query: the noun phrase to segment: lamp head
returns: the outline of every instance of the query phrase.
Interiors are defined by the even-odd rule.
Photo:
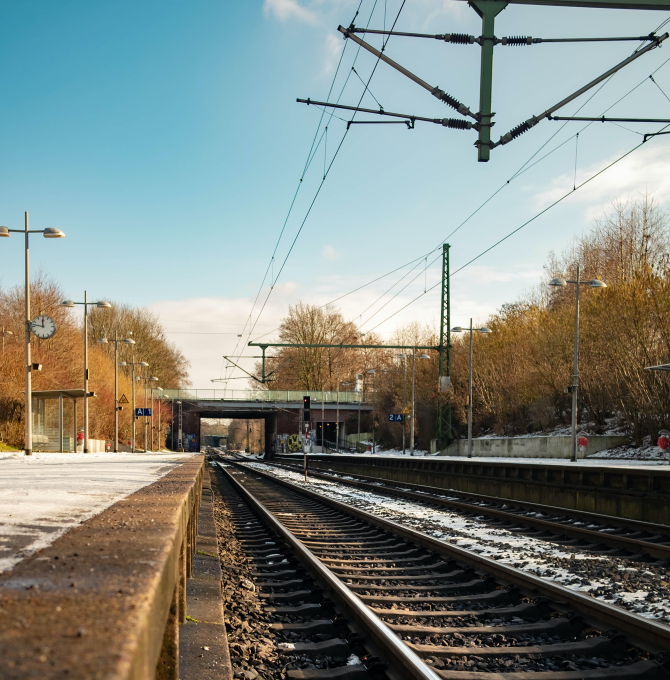
[[[10,237],[9,229],[8,228],[4,226],[0,226],[0,237]]]
[[[138,362],[138,365],[145,367],[149,367],[149,364],[146,362]]]
[[[3,331],[3,335],[6,337],[12,336],[13,334],[13,332],[8,330],[4,330],[6,331]]]
[[[451,332],[457,333],[463,331],[463,328],[459,326],[458,326],[451,328]]]
[[[142,378],[139,376],[135,376],[135,381],[140,381]]]
[[[67,301],[63,301],[60,306],[62,306],[70,308],[74,308],[75,304],[72,300],[65,300]]]
[[[493,332],[488,327],[484,326],[477,330],[481,333],[487,334]]]
[[[419,356],[420,359],[430,359],[430,356],[424,353]]]
[[[600,280],[595,279],[590,281],[589,286],[591,288],[606,288],[607,286],[604,282]]]
[[[371,369],[367,371],[367,374],[372,374],[373,376],[376,372],[375,369]]]
[[[96,341],[101,344],[108,344],[108,339],[105,337],[97,339],[99,340]]]
[[[562,287],[567,285],[567,282],[565,278],[561,277],[558,277],[551,280],[548,285],[553,286]]]
[[[44,229],[43,234],[44,238],[64,238],[65,234],[61,230],[54,228],[49,227],[49,228]]]
[[[156,383],[159,379],[157,377],[153,376],[148,379],[151,381],[156,381]]]
[[[109,302],[102,300],[104,301],[99,301],[95,304],[99,308],[111,308],[112,306]]]
[[[401,353],[397,355],[397,358],[404,359],[406,358],[406,355]]]
[[[117,364],[120,366],[127,366],[127,362],[123,361],[122,361]]]
[[[134,340],[131,338],[127,338],[122,341],[126,344],[132,345],[136,344]]]

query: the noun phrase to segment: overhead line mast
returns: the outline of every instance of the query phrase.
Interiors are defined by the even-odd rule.
[[[561,7],[654,10],[670,10],[670,0],[467,0],[469,4],[482,19],[482,34],[478,36],[458,33],[430,34],[361,28],[357,28],[353,23],[347,28],[337,27],[345,38],[353,41],[463,115],[476,121],[469,125],[458,119],[439,119],[383,112],[382,106],[378,111],[356,107],[345,107],[351,110],[403,118],[411,129],[416,120],[437,123],[447,127],[459,129],[476,129],[478,133],[477,145],[479,162],[487,162],[490,158],[491,149],[507,144],[520,136],[544,119],[553,119],[552,114],[644,54],[657,47],[668,38],[668,33],[658,36],[653,33],[642,36],[589,37],[577,38],[534,38],[530,36],[510,36],[499,38],[494,33],[495,17],[510,4],[523,4]],[[513,46],[535,45],[545,43],[573,43],[618,42],[624,41],[649,42],[643,48],[635,51],[632,55],[542,113],[538,117],[534,115],[502,136],[496,143],[491,140],[494,113],[492,107],[493,65],[493,50],[496,45]],[[480,91],[479,111],[475,113],[467,106],[437,86],[433,86],[384,54],[384,48],[377,50],[355,34],[368,34],[433,39],[460,45],[478,44],[481,48]],[[321,107],[346,108],[340,105],[335,106],[326,102],[318,102]],[[316,103],[308,99],[297,99],[302,103]],[[651,122],[641,118],[638,122]],[[375,121],[360,121],[367,123]]]

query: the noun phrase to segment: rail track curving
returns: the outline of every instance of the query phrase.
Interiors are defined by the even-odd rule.
[[[361,677],[478,679],[489,673],[499,680],[598,680],[608,678],[670,679],[670,628],[391,522],[226,459],[219,465],[246,505],[244,512],[255,515],[244,536],[258,563],[255,585],[267,594],[278,629],[301,640],[283,643],[300,655],[316,660],[326,654],[342,661],[329,667],[290,671],[289,678]],[[316,583],[342,616],[324,617],[322,607],[314,607],[314,587]],[[280,537],[285,549],[262,548],[270,535]],[[296,559],[306,576],[285,565]],[[348,634],[344,639],[337,636],[337,627],[346,624]]]

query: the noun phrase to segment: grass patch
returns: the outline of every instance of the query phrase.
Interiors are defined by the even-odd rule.
[[[199,623],[200,621],[187,615],[186,614],[185,619],[192,622]]]
[[[20,450],[9,446],[3,442],[0,442],[0,452],[16,452]]]
[[[196,554],[213,557],[218,558],[218,555],[212,554],[204,551],[198,550],[197,549]]]

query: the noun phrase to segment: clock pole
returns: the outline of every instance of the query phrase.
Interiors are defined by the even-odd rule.
[[[29,265],[29,221],[28,212],[25,212],[25,365],[25,455],[32,455],[32,395],[31,372],[32,367],[31,352],[31,327],[30,294]]]
[[[84,292],[84,304],[85,314],[84,319],[85,323],[84,332],[84,402],[84,443],[83,452],[88,454],[89,434],[89,422],[88,399],[88,342],[88,316],[87,295],[87,291]]]

